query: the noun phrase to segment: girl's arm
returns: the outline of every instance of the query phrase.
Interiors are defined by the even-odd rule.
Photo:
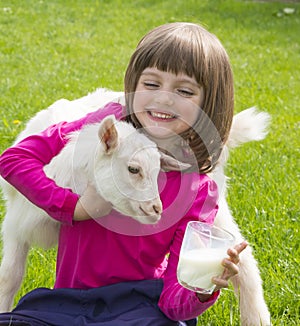
[[[122,117],[122,106],[117,103],[110,103],[103,108],[89,114],[83,118],[70,123],[62,122],[56,125],[50,127],[44,131],[36,135],[29,136],[14,146],[4,151],[0,158],[0,173],[2,177],[32,202],[32,203],[46,211],[51,217],[63,223],[71,224],[73,218],[74,212],[79,196],[68,189],[57,186],[54,180],[48,178],[44,172],[44,166],[50,162],[52,158],[60,152],[67,142],[66,135],[75,130],[81,129],[84,124],[100,121],[106,116],[110,114],[114,114],[118,120]]]
[[[180,250],[187,223],[191,220],[200,220],[209,224],[213,223],[217,210],[217,202],[218,196],[216,184],[211,179],[206,179],[206,183],[202,184],[197,196],[192,207],[178,226],[171,246],[167,269],[164,278],[164,287],[160,297],[159,304],[160,309],[172,320],[187,320],[192,319],[200,315],[207,309],[214,304],[218,297],[219,291],[212,294],[205,302],[201,302],[196,293],[184,288],[178,283],[177,276],[177,268]],[[205,218],[198,213],[202,211],[205,203],[205,207],[211,207],[210,213],[206,212]]]

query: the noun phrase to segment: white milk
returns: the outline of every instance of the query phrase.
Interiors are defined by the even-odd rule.
[[[194,290],[199,289],[210,289],[214,287],[214,285],[211,281],[212,277],[221,275],[224,269],[224,268],[221,264],[222,260],[227,256],[224,249],[208,248],[189,250],[180,254],[178,266],[177,273],[178,280],[183,286],[188,287]]]

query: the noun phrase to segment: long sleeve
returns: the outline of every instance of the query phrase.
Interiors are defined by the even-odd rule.
[[[218,297],[219,292],[214,293],[207,302],[201,302],[193,291],[186,289],[179,284],[177,278],[177,268],[180,250],[187,223],[191,220],[199,220],[210,224],[213,223],[218,208],[217,203],[218,196],[217,191],[217,186],[213,181],[208,179],[201,187],[195,200],[192,207],[177,227],[176,232],[171,245],[167,268],[164,277],[164,287],[159,302],[160,309],[172,320],[188,320],[196,317],[203,313],[207,309],[214,304]]]
[[[70,123],[64,122],[51,126],[44,131],[36,135],[29,136],[14,146],[4,151],[0,158],[0,173],[2,177],[32,202],[32,203],[46,211],[51,217],[63,223],[71,224],[74,212],[79,196],[70,189],[62,188],[56,185],[55,181],[47,177],[44,171],[44,166],[50,162],[52,158],[60,152],[67,142],[67,135],[73,131],[81,129],[84,124],[100,121],[106,116],[113,113],[117,118],[121,118],[122,114],[122,106],[117,103],[110,103],[105,107],[89,114],[83,118]]]

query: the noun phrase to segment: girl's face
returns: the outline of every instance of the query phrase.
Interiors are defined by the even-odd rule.
[[[195,79],[183,74],[175,74],[168,72],[161,71],[156,68],[146,68],[142,73],[139,79],[133,101],[133,111],[142,126],[148,134],[156,138],[167,138],[175,134],[179,134],[190,128],[195,122],[198,116],[201,104],[203,100],[203,91],[197,83]]]

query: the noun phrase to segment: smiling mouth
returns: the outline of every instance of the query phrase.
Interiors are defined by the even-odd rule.
[[[176,116],[171,114],[160,112],[151,111],[147,111],[148,115],[149,115],[153,118],[161,120],[172,120],[177,118]]]

